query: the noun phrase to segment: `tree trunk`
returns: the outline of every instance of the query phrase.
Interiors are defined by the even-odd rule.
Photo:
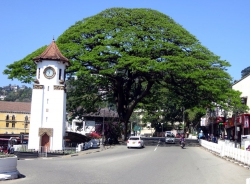
[[[124,134],[124,141],[127,141],[127,132],[128,126],[128,122],[124,122],[125,129],[124,132],[125,136]]]

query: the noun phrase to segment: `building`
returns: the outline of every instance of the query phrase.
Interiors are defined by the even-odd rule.
[[[14,102],[0,101],[0,137],[2,138],[19,137],[21,133],[22,134],[28,134],[29,132],[30,117],[31,107],[31,103],[23,102]]]
[[[6,95],[0,95],[0,100],[2,100],[3,101],[6,97]]]
[[[66,128],[66,92],[65,85],[66,69],[70,64],[67,58],[62,55],[56,44],[54,40],[52,42],[41,55],[38,56],[33,59],[35,64],[37,65],[35,84],[33,86],[32,94],[31,111],[30,128],[28,148],[29,149],[50,151],[55,150],[63,150],[65,145],[64,139]]]
[[[222,109],[219,105],[215,105],[216,107],[214,111],[208,111],[207,113],[208,129],[208,133],[213,133],[216,137],[220,137],[234,141],[237,140],[237,142],[241,142],[241,136],[244,135],[249,135],[250,133],[249,120],[250,116],[250,112],[242,113],[238,110],[237,109],[233,109],[234,112],[228,112]],[[250,107],[250,101],[248,101],[248,97],[250,97],[250,75],[248,75],[236,82],[232,85],[233,89],[241,92],[242,94],[241,93],[242,104],[244,104]],[[236,117],[235,119],[235,116],[237,111],[239,112]]]
[[[231,129],[232,133],[234,130],[234,126],[238,128],[237,129],[238,135],[237,134],[238,141],[241,137],[241,135],[249,135],[250,133],[249,124],[250,112],[246,112],[248,113],[238,114],[235,122],[234,119],[234,118],[229,122],[229,126],[230,126],[232,130]],[[250,107],[250,102],[248,99],[249,96],[250,98],[250,74],[233,84],[232,88],[241,92],[242,94],[241,93],[242,104],[244,104]],[[236,126],[234,124],[236,121]]]
[[[68,125],[67,127],[67,131],[72,132],[74,132],[85,135],[89,134],[93,132],[96,132],[101,135],[102,134],[103,126],[105,126],[105,128],[112,125],[114,126],[119,122],[119,118],[117,112],[109,109],[110,108],[102,108],[97,112],[86,113],[82,114],[83,119],[76,117],[76,118],[72,120],[72,125]]]

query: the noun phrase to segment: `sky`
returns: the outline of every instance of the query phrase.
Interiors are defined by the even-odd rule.
[[[109,8],[119,7],[124,8],[149,8],[165,14],[172,18],[198,39],[202,45],[206,47],[212,52],[231,64],[227,71],[235,81],[241,79],[241,71],[250,65],[249,53],[250,49],[249,43],[250,43],[250,0],[167,0],[94,0],[90,1],[84,0],[23,0],[1,0],[0,5],[0,87],[9,85],[10,84],[23,85],[19,80],[10,80],[7,75],[2,75],[6,66],[22,59],[42,46],[50,44],[53,38],[57,39],[61,34],[78,21],[88,17],[93,16]],[[24,84],[25,85],[31,87],[31,84]]]

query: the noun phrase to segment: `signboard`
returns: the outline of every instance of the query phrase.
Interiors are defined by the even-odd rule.
[[[249,128],[249,116],[244,116],[244,128]]]
[[[224,117],[216,117],[216,123],[225,122]]]
[[[234,123],[232,118],[231,118],[227,121],[229,122],[229,126],[234,126]]]
[[[141,127],[137,125],[134,126],[134,131],[141,131]]]
[[[205,124],[206,118],[201,118],[200,126],[205,126]]]

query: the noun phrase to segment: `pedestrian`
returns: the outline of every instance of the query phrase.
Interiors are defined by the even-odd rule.
[[[208,132],[207,141],[210,141],[210,134]]]
[[[10,147],[12,146],[8,145],[7,149],[7,153],[10,154]]]
[[[10,150],[10,154],[14,154],[14,149],[13,145],[11,145]]]

